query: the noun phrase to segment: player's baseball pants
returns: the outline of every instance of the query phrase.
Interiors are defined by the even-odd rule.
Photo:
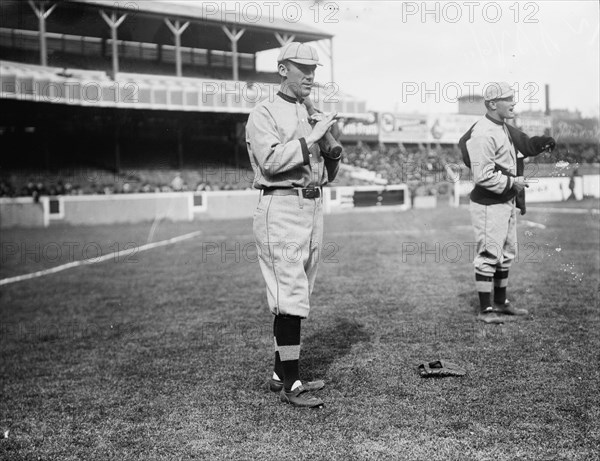
[[[307,318],[310,310],[309,298],[313,289],[320,257],[319,252],[322,248],[323,224],[322,198],[308,199],[293,195],[262,195],[254,215],[253,231],[257,246],[259,263],[266,286],[268,305],[274,315],[291,315]]]
[[[477,253],[473,262],[476,273],[493,278],[496,268],[509,269],[517,253],[516,211],[514,199],[508,202],[499,204],[483,205],[471,201],[470,210],[477,246]]]

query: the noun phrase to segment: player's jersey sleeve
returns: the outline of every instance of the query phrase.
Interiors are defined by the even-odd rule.
[[[488,132],[478,132],[475,130],[472,136],[466,143],[471,163],[471,167],[473,175],[473,180],[475,184],[497,194],[502,194],[508,191],[513,185],[513,179],[496,170],[495,154],[498,147],[495,137]]]
[[[304,138],[287,140],[282,139],[273,116],[265,106],[259,106],[250,114],[246,128],[246,139],[249,151],[255,160],[256,165],[264,176],[271,177],[288,171],[303,165],[308,165],[310,161],[308,148]]]

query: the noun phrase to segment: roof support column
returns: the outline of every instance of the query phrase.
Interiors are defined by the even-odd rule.
[[[329,40],[329,49],[330,49],[329,53],[330,65],[331,81],[333,84],[334,80],[334,69],[333,50],[333,38],[332,36]]]
[[[182,77],[182,70],[181,47],[181,36],[183,32],[187,29],[190,23],[186,22],[181,26],[179,20],[176,20],[174,25],[167,17],[164,20],[166,24],[174,35],[175,42],[176,64],[176,73],[177,77]]]
[[[57,4],[52,4],[49,9],[45,9],[47,2],[45,1],[36,2],[29,0],[29,4],[38,18],[39,22],[40,44],[40,64],[43,66],[47,66],[47,54],[46,31],[46,19],[53,11]]]
[[[119,69],[118,55],[117,36],[117,30],[127,16],[127,14],[123,14],[118,20],[115,12],[111,12],[111,16],[109,18],[103,10],[100,10],[100,14],[111,30],[112,50],[113,78],[116,80]]]
[[[223,30],[230,40],[231,42],[232,53],[233,69],[233,80],[239,80],[238,59],[237,43],[245,31],[244,27],[238,30],[235,26],[231,30],[225,26],[221,26]]]
[[[280,34],[279,32],[275,32],[275,36],[278,41],[282,47],[290,43],[295,39],[295,35],[291,34]]]

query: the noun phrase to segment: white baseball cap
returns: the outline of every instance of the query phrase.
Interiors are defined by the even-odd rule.
[[[286,60],[305,65],[323,65],[319,63],[319,58],[316,49],[309,45],[297,42],[292,42],[282,47],[278,57],[277,62],[281,62]]]
[[[487,101],[506,98],[513,96],[515,92],[507,82],[493,82],[489,83],[484,92],[484,100]]]

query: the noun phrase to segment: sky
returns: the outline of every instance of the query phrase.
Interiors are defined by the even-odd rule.
[[[517,110],[545,109],[545,83],[550,86],[550,105],[552,109],[580,110],[583,116],[598,116],[600,112],[600,88],[599,1],[500,1],[429,2],[393,1],[322,1],[315,4],[311,1],[274,1],[270,5],[262,1],[250,2],[258,5],[262,16],[301,22],[333,34],[333,71],[335,88],[366,101],[368,110],[408,112],[457,112],[457,98],[462,95],[479,94],[487,84],[497,81],[508,81],[517,92]],[[331,82],[331,67],[326,52],[330,46],[325,41],[324,48],[317,47],[324,65],[318,68],[316,79],[322,83]],[[277,51],[259,53],[257,60],[258,70],[274,70]],[[235,2],[241,4],[241,12],[247,2]]]

